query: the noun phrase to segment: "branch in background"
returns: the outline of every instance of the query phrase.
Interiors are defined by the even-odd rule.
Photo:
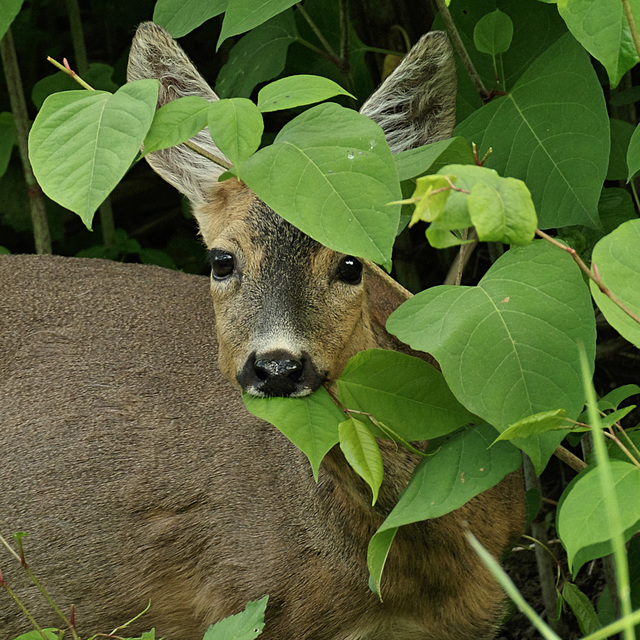
[[[345,74],[350,74],[349,44],[349,20],[348,16],[349,10],[349,0],[340,0],[340,32],[341,36],[340,43],[340,69]]]
[[[480,96],[483,102],[488,101],[490,95],[483,83],[473,64],[463,43],[447,6],[445,0],[435,0],[436,5],[445,23],[450,38],[468,74]]]
[[[341,60],[340,58],[314,22],[301,4],[297,2],[296,7],[300,13],[309,25],[325,49],[333,63],[341,69]]]
[[[542,231],[536,228],[536,235],[544,239],[559,248],[569,253],[580,268],[598,287],[602,293],[610,299],[623,311],[636,322],[640,325],[640,317],[626,306],[619,298],[604,285],[599,275],[596,265],[593,265],[593,270],[589,269],[574,249],[566,245]]]
[[[41,189],[36,180],[28,156],[28,136],[30,125],[19,68],[12,35],[9,28],[0,42],[0,54],[2,59],[12,112],[14,116],[18,147],[23,168],[31,214],[36,252],[40,254],[51,254],[52,250],[44,196]]]

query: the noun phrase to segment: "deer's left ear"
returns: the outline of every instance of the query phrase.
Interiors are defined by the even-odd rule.
[[[364,104],[360,111],[379,124],[384,131],[391,150],[395,153],[436,141],[450,138],[455,124],[455,113],[457,86],[456,71],[452,48],[445,32],[435,31],[424,35],[404,58],[401,63]]]

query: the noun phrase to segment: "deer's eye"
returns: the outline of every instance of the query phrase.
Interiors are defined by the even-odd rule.
[[[338,266],[337,275],[338,279],[348,284],[355,285],[359,284],[362,279],[362,273],[363,267],[361,262],[353,256],[344,256],[341,260]]]
[[[219,249],[212,249],[209,253],[209,257],[212,269],[212,274],[215,279],[222,280],[233,274],[235,267],[235,260],[233,255],[226,251]]]

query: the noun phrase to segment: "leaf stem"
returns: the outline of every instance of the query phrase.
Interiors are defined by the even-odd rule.
[[[64,64],[62,64],[57,61],[49,56],[48,55],[47,60],[49,62],[57,68],[68,75],[72,78],[86,90],[94,91],[95,89],[86,82],[74,71],[70,67],[65,57],[63,60]]]
[[[435,0],[436,5],[445,23],[446,28],[454,46],[468,74],[480,96],[484,103],[489,100],[490,95],[477,72],[463,43],[445,0]]]
[[[597,267],[593,264],[593,270],[589,269],[575,250],[542,231],[536,228],[536,234],[540,237],[546,240],[555,246],[570,254],[580,268],[598,287],[602,293],[606,296],[624,312],[636,322],[640,325],[640,317],[630,309],[612,292],[604,285],[597,271]]]
[[[333,48],[324,36],[315,23],[304,8],[301,3],[297,3],[296,6],[323,46],[333,62],[340,68],[341,64],[341,60]]]
[[[197,145],[189,140],[186,140],[183,144],[195,152],[227,170],[229,170],[234,166],[219,156],[218,156],[207,151],[203,148]]]
[[[588,466],[584,461],[564,447],[560,445],[555,449],[554,454],[555,456],[564,462],[570,467],[577,472],[580,472]]]

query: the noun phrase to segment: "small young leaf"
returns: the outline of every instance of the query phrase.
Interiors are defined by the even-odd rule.
[[[156,111],[153,121],[144,141],[143,155],[162,149],[168,148],[179,144],[189,139],[195,135],[207,125],[210,103],[203,98],[195,96],[186,96],[170,102],[166,104]]]
[[[500,178],[494,188],[484,183],[479,183],[473,186],[467,202],[470,218],[478,233],[479,240],[490,242],[501,242],[513,245],[525,245],[531,242],[534,238],[537,225],[537,217],[530,193],[525,184],[521,181],[514,178]]]
[[[626,384],[628,385],[623,385],[613,390],[604,396],[598,403],[599,410],[616,409],[625,400],[635,395],[640,395],[640,386],[633,384]]]
[[[218,147],[232,162],[239,169],[243,162],[257,150],[260,144],[264,127],[262,116],[253,102],[245,98],[232,98],[221,100],[210,105],[208,115],[209,130],[212,138]]]
[[[552,430],[572,428],[573,424],[567,420],[566,410],[562,409],[556,410],[544,411],[522,419],[511,425],[496,438],[496,441],[501,440],[510,440],[514,438],[526,438],[533,435],[545,433]]]
[[[513,23],[510,17],[498,9],[484,16],[477,23],[474,29],[474,42],[478,51],[489,54],[493,56],[508,51],[513,37]]]
[[[259,398],[243,393],[243,401],[250,412],[275,426],[297,447],[308,457],[316,482],[320,464],[325,455],[338,441],[338,424],[344,420],[344,413],[335,404],[323,386],[313,394],[300,398]]]
[[[355,99],[353,95],[348,92],[332,80],[318,76],[310,75],[294,75],[272,82],[261,89],[258,94],[258,108],[263,113],[272,111],[288,109],[323,101],[338,95],[345,95]]]
[[[415,203],[415,208],[409,226],[412,226],[421,220],[427,222],[432,222],[438,218],[443,210],[451,191],[450,185],[455,181],[455,176],[426,175],[421,177],[416,180],[416,188],[410,200]]]
[[[383,468],[382,457],[376,440],[367,427],[361,420],[352,417],[339,424],[339,437],[340,447],[348,463],[361,478],[372,488],[372,505],[376,503],[383,476]]]
[[[261,634],[265,626],[264,618],[269,596],[265,596],[259,600],[248,602],[243,612],[228,617],[209,627],[204,636],[204,640],[253,640]]]
[[[598,630],[601,626],[594,608],[586,595],[573,583],[566,582],[562,591],[562,596],[575,615],[581,630],[584,635],[588,635]]]

